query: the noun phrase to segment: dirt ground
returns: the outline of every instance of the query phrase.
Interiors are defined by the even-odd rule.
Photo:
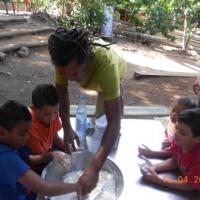
[[[9,99],[15,99],[27,105],[30,105],[30,98],[32,89],[38,84],[45,83],[54,83],[54,68],[50,61],[47,49],[33,49],[30,56],[25,58],[19,58],[14,54],[9,55],[4,63],[0,63],[0,105]],[[182,96],[189,96],[195,99],[196,98],[192,90],[192,86],[196,78],[180,77],[151,77],[135,80],[133,77],[133,68],[128,67],[124,80],[124,95],[125,105],[153,105],[170,106],[170,105],[174,98]],[[134,52],[142,51],[145,54],[151,54],[152,60],[158,58],[158,52],[160,56],[163,54],[168,56],[168,60],[173,54],[173,59],[175,59],[179,62],[185,59],[190,63],[196,64],[196,66],[200,66],[198,60],[199,56],[190,54],[182,55],[177,52],[167,50],[163,51],[158,50],[158,48],[146,46],[136,43],[119,41],[119,47],[132,48],[136,50],[132,52],[134,60]],[[77,104],[79,94],[77,91],[78,85],[75,83],[70,83],[69,91],[72,104]],[[93,96],[87,98],[87,104],[94,104],[97,99]]]

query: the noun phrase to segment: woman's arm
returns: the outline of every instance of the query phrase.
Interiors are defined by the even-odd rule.
[[[121,124],[120,126],[121,118],[121,98],[119,97],[113,100],[107,101],[104,102],[105,110],[107,121],[108,123],[106,128],[102,139],[101,144],[92,162],[93,167],[98,171],[100,170],[106,158],[110,152],[115,142],[118,135],[119,135]]]
[[[73,150],[76,150],[75,143],[74,139],[79,145],[79,140],[77,135],[73,130],[71,126],[70,120],[70,116],[69,109],[70,105],[68,93],[68,88],[66,85],[56,84],[56,88],[59,95],[60,103],[60,108],[59,112],[61,119],[64,132],[64,144],[67,152],[71,153],[71,148],[72,146]]]
[[[121,110],[121,98],[119,97],[113,100],[104,102],[106,115],[108,124],[105,130],[101,144],[91,163],[88,168],[84,171],[84,174],[80,177],[79,182],[83,190],[80,192],[84,195],[90,192],[95,186],[97,182],[98,178],[98,174],[106,158],[110,152],[115,142],[120,130]]]

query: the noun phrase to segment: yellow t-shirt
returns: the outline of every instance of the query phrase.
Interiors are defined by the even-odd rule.
[[[81,87],[90,90],[94,90],[98,92],[102,92],[103,94],[104,100],[111,100],[117,98],[120,94],[120,83],[122,80],[124,76],[127,64],[125,60],[117,54],[113,48],[111,47],[108,49],[100,47],[94,47],[91,53],[90,59],[89,59],[88,63],[86,63],[83,74],[83,78],[82,79],[79,83]],[[62,76],[56,68],[55,73],[55,79],[56,83],[60,84],[64,84],[66,85],[68,84],[68,80],[63,76]]]

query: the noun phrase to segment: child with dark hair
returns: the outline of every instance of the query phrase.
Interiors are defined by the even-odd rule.
[[[120,128],[120,123],[122,114],[123,106],[122,92],[121,83],[124,76],[127,63],[121,56],[117,54],[113,48],[106,44],[104,44],[100,41],[95,41],[86,30],[80,29],[76,29],[68,30],[63,28],[59,28],[54,33],[50,35],[48,41],[49,51],[53,64],[55,64],[55,75],[56,87],[60,97],[60,114],[64,131],[64,140],[66,149],[69,153],[71,146],[75,151],[75,138],[77,142],[78,140],[77,134],[72,129],[69,117],[69,104],[70,106],[68,91],[68,81],[76,81],[84,89],[93,90],[98,92],[98,96],[95,117],[97,118],[105,114],[108,122],[103,138],[97,152],[92,160],[91,164],[83,174],[80,179],[84,189],[82,194],[84,195],[91,191],[91,187],[94,183],[94,180],[97,176],[106,158],[110,152],[119,134]]]
[[[197,96],[199,94],[200,90],[200,76],[198,76],[195,81],[193,85],[193,91]]]
[[[178,118],[179,113],[184,110],[194,108],[196,107],[196,105],[190,98],[186,97],[183,97],[176,99],[173,103],[169,118],[169,119],[164,135],[165,133],[165,138],[163,142],[162,141],[163,149],[161,150],[152,150],[148,148],[148,147],[144,145],[138,148],[139,154],[140,155],[146,156],[149,157],[154,157],[163,158],[170,157],[171,153],[168,150],[168,149],[171,145],[172,141],[173,141],[176,130],[176,125]]]
[[[37,86],[32,93],[32,105],[30,109],[32,117],[32,122],[31,126],[29,130],[29,138],[27,142],[28,145],[31,150],[31,155],[29,156],[30,160],[30,164],[33,170],[40,174],[44,166],[50,161],[54,159],[63,159],[65,158],[63,153],[59,151],[51,151],[53,145],[57,146],[59,149],[64,151],[64,143],[62,139],[58,136],[58,131],[62,128],[58,113],[59,109],[59,98],[56,89],[53,85],[49,84],[43,84]]]
[[[193,109],[188,109],[180,112],[178,119],[177,126],[177,130],[175,134],[175,138],[170,148],[171,153],[172,157],[166,160],[156,164],[145,164],[139,167],[144,178],[145,179],[156,184],[162,185],[167,187],[185,191],[192,191],[195,189],[200,190],[200,183],[199,179],[200,175],[200,125],[200,109],[197,108]],[[166,176],[162,177],[157,174],[157,172],[171,171],[178,168],[181,170],[182,174],[175,179]]]
[[[195,81],[193,85],[193,91],[195,95],[197,95],[198,100],[197,101],[197,106],[200,107],[200,76],[198,76]]]
[[[40,178],[40,176],[30,169],[30,167],[21,159],[21,155],[18,150],[24,146],[28,138],[28,131],[31,125],[31,115],[26,107],[14,101],[8,101],[0,107],[0,171],[0,200],[21,200],[36,199],[32,192],[31,196],[26,192],[29,188],[33,191],[38,194],[51,196],[78,191],[78,184],[73,184],[54,182],[48,182]]]

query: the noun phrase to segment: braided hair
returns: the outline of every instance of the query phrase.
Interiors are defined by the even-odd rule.
[[[53,63],[57,66],[65,66],[69,64],[70,62],[75,60],[81,65],[87,62],[89,58],[92,48],[92,46],[98,46],[106,48],[110,48],[109,47],[112,43],[104,45],[98,43],[94,43],[94,37],[91,36],[88,31],[87,31],[83,29],[79,29],[73,28],[75,29],[68,30],[64,28],[58,28],[54,33],[49,36],[48,43],[49,52]]]

